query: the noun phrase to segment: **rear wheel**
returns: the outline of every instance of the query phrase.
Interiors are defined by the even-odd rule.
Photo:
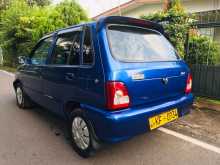
[[[71,131],[71,139],[73,146],[74,150],[82,157],[86,158],[91,156],[95,154],[96,150],[99,149],[95,146],[99,146],[96,144],[99,144],[96,139],[94,135],[94,132],[91,125],[87,119],[85,117],[81,109],[77,109],[73,111],[71,118],[70,133]]]
[[[16,98],[18,107],[23,109],[27,108],[31,108],[33,105],[33,104],[31,100],[29,98],[24,92],[21,85],[19,84],[18,84],[15,89],[16,94]]]

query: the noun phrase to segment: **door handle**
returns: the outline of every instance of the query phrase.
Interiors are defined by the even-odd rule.
[[[73,80],[75,76],[75,74],[73,73],[66,73],[65,78],[67,80]]]

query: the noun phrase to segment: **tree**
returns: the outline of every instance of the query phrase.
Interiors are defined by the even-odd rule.
[[[200,36],[197,32],[192,35],[190,34],[188,39],[188,53],[186,57],[185,55],[185,48],[187,40],[187,35],[190,30],[192,24],[192,20],[194,20],[193,16],[186,13],[179,0],[166,0],[164,4],[164,11],[158,12],[148,15],[141,16],[141,18],[161,23],[165,29],[165,31],[168,35],[170,40],[175,47],[182,58],[187,57],[185,58],[189,65],[190,64],[215,64],[219,62],[220,46],[209,38],[204,36]],[[195,31],[197,31],[196,28]]]
[[[64,22],[65,22],[66,25],[64,26],[69,26],[71,25],[80,23],[83,19],[83,21],[88,21],[88,18],[85,12],[78,3],[77,3],[73,0],[65,0],[59,4],[55,7],[55,11],[58,11],[56,12],[60,14],[56,16]]]
[[[26,0],[28,5],[32,6],[35,5],[42,6],[46,6],[50,4],[51,2],[51,0]]]
[[[13,3],[11,3],[10,7],[2,12],[3,18],[1,22],[0,31],[0,43],[2,43],[3,53],[4,51],[4,57],[7,65],[16,65],[17,57],[20,56],[28,55],[33,47],[39,39],[44,35],[60,28],[63,28],[72,25],[77,24],[83,21],[87,21],[88,19],[86,14],[82,8],[74,1],[65,1],[61,3],[56,6],[49,6],[43,7],[35,5],[29,6],[25,0],[13,0]]]
[[[9,4],[10,4],[10,0],[0,0],[0,12],[8,8]]]
[[[165,10],[163,11],[154,13],[149,15],[144,15],[140,17],[143,19],[150,20],[162,23],[165,29],[165,31],[168,35],[172,43],[176,48],[181,57],[184,57],[185,52],[184,51],[184,45],[185,43],[187,38],[187,34],[190,26],[190,20],[191,20],[189,16],[181,5],[179,0],[174,0],[166,2]]]

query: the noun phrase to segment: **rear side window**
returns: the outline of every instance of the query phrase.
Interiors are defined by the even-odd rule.
[[[126,26],[115,25],[111,25],[109,26],[108,27],[108,38],[112,54],[115,58],[121,61],[128,62],[140,62],[163,61],[175,61],[179,58],[178,57],[174,48],[164,36],[157,32],[149,29],[139,28],[140,27]]]
[[[71,65],[79,65],[80,63],[80,50],[81,52],[80,47],[80,45],[81,31],[75,31],[73,34],[73,41],[72,48],[68,61],[69,61],[68,64]]]
[[[81,31],[73,31],[75,32],[63,33],[65,34],[60,34],[57,39],[55,48],[53,52],[53,55],[51,63],[53,64],[60,65],[70,64],[71,65],[79,65],[80,61],[80,39]]]
[[[86,27],[85,31],[84,32],[84,38],[82,50],[83,56],[83,64],[86,65],[91,65],[93,62],[93,48],[91,38],[91,33],[89,27]]]
[[[57,40],[52,59],[52,64],[66,64],[71,51],[73,40],[73,34],[71,33],[67,33],[65,34],[59,35]]]

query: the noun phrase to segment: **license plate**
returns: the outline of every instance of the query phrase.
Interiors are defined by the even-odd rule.
[[[151,131],[152,130],[161,126],[178,118],[178,113],[177,109],[172,109],[172,110],[165,112],[155,116],[149,118],[149,123]]]

